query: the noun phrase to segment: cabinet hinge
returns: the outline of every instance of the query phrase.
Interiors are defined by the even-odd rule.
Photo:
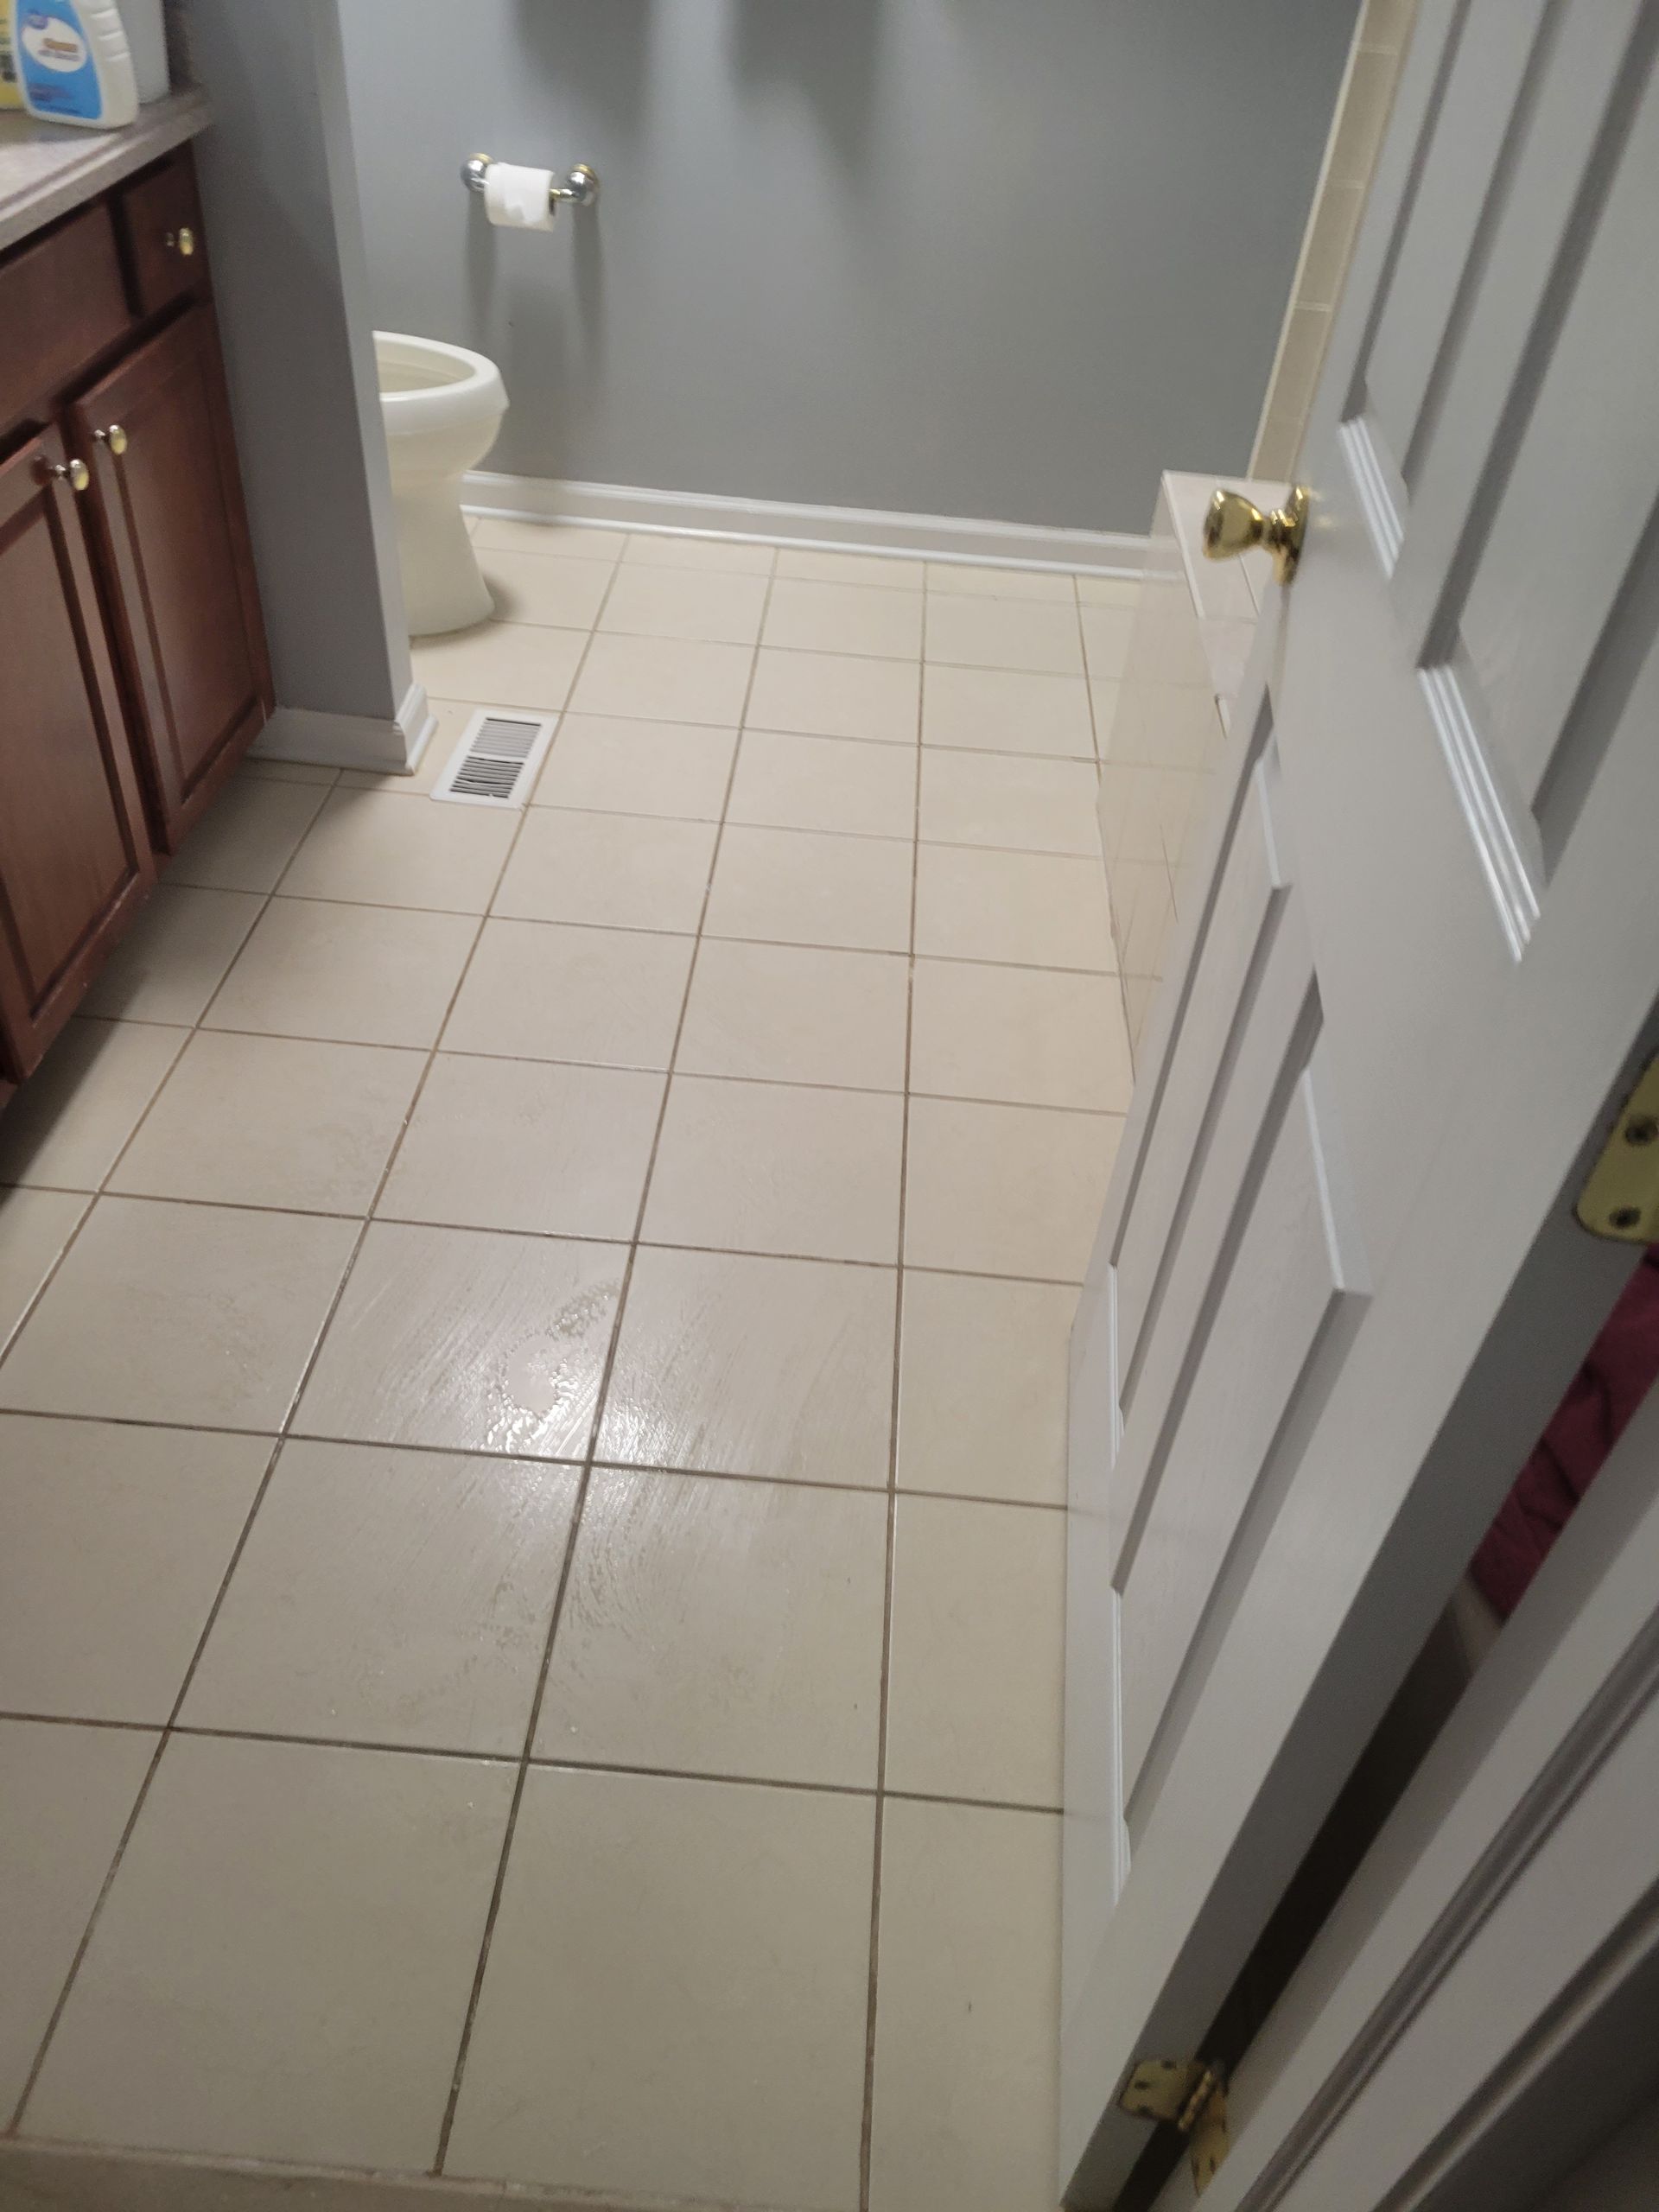
[[[1196,2192],[1202,2194],[1224,2160],[1228,2148],[1227,2102],[1224,2070],[1217,2065],[1197,2059],[1188,2061],[1150,2060],[1136,2065],[1119,2098],[1120,2107],[1128,2114],[1174,2126],[1188,2139],[1191,2170]]]
[[[1574,1212],[1580,1224],[1597,1236],[1637,1244],[1659,1242],[1659,1055],[1650,1060],[1619,1112],[1584,1185]]]

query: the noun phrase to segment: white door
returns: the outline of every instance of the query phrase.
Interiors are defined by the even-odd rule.
[[[1266,601],[1215,804],[1210,888],[1155,1014],[1074,1340],[1069,1578],[1061,2172],[1072,2205],[1109,2205],[1146,2139],[1115,2101],[1137,2060],[1196,2056],[1212,2016],[1631,1266],[1638,1248],[1586,1236],[1571,1211],[1611,1116],[1659,1036],[1659,7],[1639,0],[1424,0],[1300,470],[1313,499],[1300,572]]]

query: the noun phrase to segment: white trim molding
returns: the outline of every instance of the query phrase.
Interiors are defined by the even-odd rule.
[[[279,705],[250,752],[253,758],[396,773],[414,772],[436,727],[423,684],[412,682],[396,717],[385,720]]]
[[[465,504],[473,511],[500,517],[659,534],[774,542],[801,548],[868,552],[959,563],[1072,570],[1121,577],[1138,577],[1145,565],[1145,536],[890,512],[765,501],[474,471],[466,477]]]

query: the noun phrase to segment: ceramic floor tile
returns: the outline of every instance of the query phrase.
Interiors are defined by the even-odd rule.
[[[925,752],[922,758],[919,820],[922,840],[1088,856],[1099,855],[1098,779],[1093,762],[1034,759],[936,749]]]
[[[957,962],[920,961],[916,967],[910,1080],[915,1091],[959,1097],[1126,1113],[1132,1086],[1132,1070],[1118,979]]]
[[[218,795],[168,866],[168,883],[249,893],[270,892],[327,798],[327,789],[312,784],[235,778]]]
[[[709,939],[699,950],[677,1065],[682,1072],[895,1090],[904,1089],[908,971],[903,957]]]
[[[905,1255],[909,1265],[1080,1282],[1089,1259],[1122,1123],[1116,1116],[918,1097],[911,1107]]]
[[[878,1487],[887,1482],[894,1326],[893,1272],[808,1261],[645,1248],[637,1254],[601,1423],[599,1455],[615,1462]]]
[[[768,587],[766,575],[624,563],[599,622],[601,632],[750,645],[758,639]]]
[[[754,652],[748,645],[596,633],[569,703],[579,712],[727,726],[736,725],[741,718]]]
[[[710,872],[717,833],[715,824],[553,809],[531,809],[494,901],[493,913],[507,918],[685,932],[696,931]]]
[[[474,542],[481,557],[487,552],[506,550],[615,564],[627,542],[626,533],[608,528],[555,523],[481,514],[476,517],[473,530]]]
[[[596,1469],[588,1494],[536,1738],[537,1758],[872,1789],[876,1780],[887,1554],[887,1501],[882,1496],[704,1477]]]
[[[271,1454],[266,1439],[0,1414],[0,1709],[86,1719],[162,1724],[168,1721]]]
[[[887,1787],[896,1791],[1058,1808],[1060,1804],[1065,1552],[1065,1516],[1027,1506],[900,1494],[896,1506],[887,1767]]]
[[[329,2165],[423,2169],[435,2155],[514,1783],[511,1765],[321,1746],[174,1738],[162,1758],[28,2109],[29,2131],[55,2138]]]
[[[1070,1338],[1077,1305],[1077,1293],[1067,1287],[910,1271],[905,1276],[896,1480],[899,1489],[984,1497],[1033,1504],[1063,1505],[1066,1497],[1065,1465]]]
[[[340,772],[334,767],[264,757],[256,752],[251,752],[245,757],[237,773],[238,777],[313,784],[329,788],[340,779]]]
[[[378,791],[395,796],[428,795],[444,771],[461,739],[463,730],[483,702],[430,697],[427,702],[435,725],[413,774],[372,771],[344,771],[337,779],[340,789]]]
[[[344,1214],[366,1214],[406,1116],[425,1063],[420,1052],[205,1031],[196,1033],[110,1180],[110,1189],[132,1194]]]
[[[871,2212],[1051,2212],[1058,2201],[1060,1822],[1049,1814],[888,1801],[884,1811],[880,1960],[870,2185]]]
[[[162,884],[156,887],[132,929],[123,940],[81,1002],[82,1014],[187,1026],[199,1020],[260,913],[264,901],[257,894]]]
[[[895,1256],[903,1122],[902,1101],[892,1096],[676,1077],[672,1081],[645,1219],[644,1235],[652,1242],[802,1256],[891,1262]]]
[[[875,950],[904,951],[909,944],[913,850],[908,842],[732,825],[723,833],[704,926],[712,936]]]
[[[494,918],[486,924],[442,1036],[447,1051],[664,1070],[671,1058],[690,968],[694,942],[689,937]]]
[[[625,565],[699,569],[764,576],[772,573],[775,549],[768,543],[733,541],[666,532],[636,532],[627,537],[623,559]]]
[[[1082,677],[931,664],[924,688],[922,733],[924,744],[995,753],[1045,755],[1093,760],[1095,742],[1088,686]]]
[[[152,1733],[0,1720],[0,1863],[7,1871],[0,1891],[0,1952],[7,1964],[0,1986],[0,2107],[9,2117],[22,2091],[158,1741]]]
[[[721,817],[736,741],[735,731],[664,721],[647,722],[613,717],[566,715],[531,798],[532,805],[715,821]]]
[[[1084,606],[1121,606],[1135,607],[1139,606],[1142,588],[1140,577],[1112,577],[1079,573],[1076,580],[1079,601]]]
[[[1077,605],[952,595],[930,590],[927,607],[926,652],[929,661],[1001,669],[1081,675],[1085,671]]]
[[[544,713],[556,713],[565,703],[588,643],[587,631],[541,625],[490,621],[451,634],[416,639],[411,649],[414,675],[433,696],[474,699],[495,706],[517,707]]]
[[[296,1433],[329,1439],[406,1444],[543,1458],[581,1458],[589,1440],[626,1255],[616,1246],[377,1222],[370,1227],[296,1417]]]
[[[853,2212],[858,2200],[874,1834],[870,1799],[718,1783],[535,1770],[525,1788],[447,2160],[448,2174],[534,2181],[609,2196],[647,2196]]]
[[[28,1083],[0,1115],[0,1182],[90,1191],[99,1186],[171,1067],[188,1033],[181,1028],[77,1019],[68,1024]]]
[[[1070,607],[1076,605],[1076,582],[1071,572],[988,566],[969,563],[929,562],[926,565],[927,591],[949,596],[1052,601]]]
[[[916,951],[919,954],[1109,973],[1116,969],[1104,875],[1098,860],[924,845],[917,858]]]
[[[205,1027],[385,1046],[429,1046],[435,1040],[479,928],[474,917],[439,912],[385,909],[277,897],[272,900],[207,1017]]]
[[[381,1217],[467,1227],[627,1241],[634,1234],[662,1099],[664,1081],[661,1074],[529,1060],[465,1057],[442,1052],[434,1061],[376,1211]]]
[[[914,834],[918,763],[914,749],[849,740],[819,739],[750,729],[743,735],[728,813],[729,822],[759,826],[909,838]]]
[[[89,1202],[84,1194],[22,1189],[0,1189],[0,1350],[8,1343],[85,1213]]]
[[[1089,673],[1093,678],[1116,681],[1124,675],[1135,616],[1135,607],[1122,605],[1101,606],[1089,605],[1082,609],[1082,626]]]
[[[491,545],[479,548],[480,564],[494,603],[497,620],[507,624],[539,625],[585,632],[594,625],[616,574],[614,561],[558,557],[544,551]]]
[[[358,1224],[340,1219],[111,1197],[101,1199],[0,1367],[0,1404],[11,1409],[275,1432],[284,1420],[357,1239]]]
[[[913,592],[894,593],[886,586],[844,581],[811,581],[780,577],[772,582],[763,639],[769,647],[913,660],[921,657],[923,599]]]
[[[820,582],[872,585],[918,593],[925,588],[925,563],[914,558],[785,547],[779,550],[775,570],[776,576]]]
[[[912,745],[917,739],[920,677],[914,664],[834,652],[786,651],[764,645],[759,653],[747,719],[748,727],[796,734],[859,738]]]
[[[283,879],[283,896],[480,914],[486,911],[518,824],[515,810],[437,804],[429,798],[339,789],[327,796],[324,808]]]
[[[295,1441],[284,1448],[212,1630],[181,1715],[181,1726],[513,1756],[521,1751],[574,1514],[578,1471],[540,1462]]]
[[[1117,682],[1096,682],[1090,684],[1097,753],[1102,760],[1111,759],[1121,688]]]

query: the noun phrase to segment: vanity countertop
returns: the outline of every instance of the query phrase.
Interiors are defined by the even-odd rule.
[[[183,88],[141,108],[134,124],[117,131],[97,132],[45,122],[20,111],[0,113],[0,251],[207,129],[212,116],[205,94],[194,88]]]

